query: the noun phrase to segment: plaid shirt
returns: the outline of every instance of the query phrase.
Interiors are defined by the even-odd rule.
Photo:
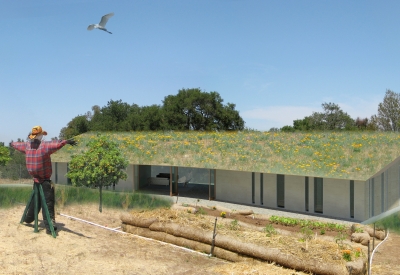
[[[31,147],[32,142],[15,142],[11,143],[12,147],[26,155],[26,167],[29,173],[33,178],[35,183],[41,183],[45,180],[49,180],[52,174],[52,170],[51,161],[50,155],[60,149],[67,144],[65,139],[62,141],[42,141],[37,149]]]

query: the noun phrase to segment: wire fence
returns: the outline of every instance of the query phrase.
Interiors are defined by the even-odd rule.
[[[25,165],[21,164],[9,164],[5,166],[0,166],[0,184],[17,183],[32,183],[32,177],[28,172]]]

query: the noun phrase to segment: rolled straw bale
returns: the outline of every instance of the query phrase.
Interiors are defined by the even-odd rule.
[[[120,216],[120,218],[122,222],[127,224],[145,228],[147,228],[153,223],[158,221],[158,219],[156,218],[148,218],[136,217],[132,215],[126,214],[124,214]]]
[[[361,275],[366,274],[366,267],[367,267],[365,259],[358,259],[358,260],[346,263],[346,267],[349,275]]]
[[[176,204],[173,204],[171,207],[172,210],[176,210],[185,211],[192,213],[196,213],[197,211],[198,210],[194,207],[190,206],[184,206]]]
[[[362,243],[360,244],[367,246],[370,239],[370,235],[366,232],[362,233],[352,233],[351,237],[351,241],[358,243]]]
[[[189,239],[208,244],[212,244],[212,232],[207,232],[203,230],[196,228],[185,226],[180,225],[175,223],[165,223],[157,222],[152,224],[149,228],[150,230],[164,232],[168,233],[177,237],[181,237]]]
[[[150,229],[145,228],[141,228],[126,224],[123,224],[122,227],[123,231],[133,234],[165,242],[173,244],[179,246],[189,248],[189,249],[208,254],[211,252],[211,245],[206,244],[183,238],[173,236],[164,232],[151,231]],[[236,253],[226,250],[221,248],[215,247],[213,252],[213,256],[222,259],[233,262],[243,262],[251,260],[246,257],[241,256]]]
[[[375,230],[375,235],[374,233],[374,229],[370,227],[365,227],[364,230],[372,237],[374,237],[380,240],[383,240],[385,237],[385,232],[380,230]]]
[[[254,214],[255,213],[251,210],[240,210],[236,212],[241,215],[245,215],[245,216]]]
[[[266,261],[271,261],[286,267],[298,270],[309,271],[320,275],[348,274],[345,267],[339,260],[337,265],[333,265],[330,263],[326,263],[322,261],[308,260],[300,259],[295,256],[283,253],[278,249],[270,248],[244,242],[234,239],[234,238],[221,235],[217,235],[215,241],[215,246],[242,255],[259,259]],[[157,222],[152,224],[149,228],[154,231],[167,232],[177,237],[181,237],[186,238],[211,245],[212,237],[212,233],[197,229],[172,223],[165,223]]]
[[[322,261],[310,260],[306,260],[299,258],[296,256],[283,253],[278,249],[270,248],[248,243],[240,242],[242,241],[235,240],[230,237],[219,235],[217,235],[215,242],[216,246],[247,256],[249,256],[266,261],[271,261],[283,266],[290,268],[314,273],[324,275],[343,274],[347,274],[346,269],[339,260],[337,265],[332,265],[332,263],[326,263]]]

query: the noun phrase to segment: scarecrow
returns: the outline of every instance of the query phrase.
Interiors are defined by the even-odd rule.
[[[55,212],[54,208],[55,200],[55,194],[54,185],[51,180],[52,170],[50,155],[60,149],[67,144],[74,146],[78,144],[74,139],[62,140],[42,141],[43,136],[47,135],[47,132],[42,130],[42,126],[34,126],[28,137],[28,142],[12,142],[10,145],[17,150],[25,154],[26,162],[26,167],[29,173],[33,177],[34,183],[38,183],[41,184],[49,213],[55,232],[57,229],[55,222]],[[31,223],[35,220],[34,213],[34,202],[32,200],[29,206],[24,222]],[[42,210],[42,214],[47,234],[51,234],[50,228],[43,209]],[[42,207],[39,199],[39,201],[39,212]]]

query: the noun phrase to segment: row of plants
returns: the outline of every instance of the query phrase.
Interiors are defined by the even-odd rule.
[[[269,219],[270,223],[280,224],[286,226],[295,226],[306,227],[312,230],[317,229],[321,229],[333,231],[342,231],[346,230],[346,226],[342,224],[325,222],[309,220],[292,218],[288,217],[284,217],[276,216],[272,215]]]
[[[399,134],[394,132],[297,132],[293,133],[244,131],[238,132],[199,132],[195,131],[181,132],[170,131],[166,132],[117,132],[103,133],[110,139],[118,143],[119,147],[124,151],[130,163],[139,164],[165,164],[177,166],[190,167],[226,169],[270,173],[293,174],[304,174],[340,178],[364,180],[400,155]],[[96,133],[86,133],[76,137],[80,145],[76,147],[65,147],[54,155],[53,160],[58,161],[69,161],[72,154],[76,154],[83,150],[84,145],[96,137]]]

